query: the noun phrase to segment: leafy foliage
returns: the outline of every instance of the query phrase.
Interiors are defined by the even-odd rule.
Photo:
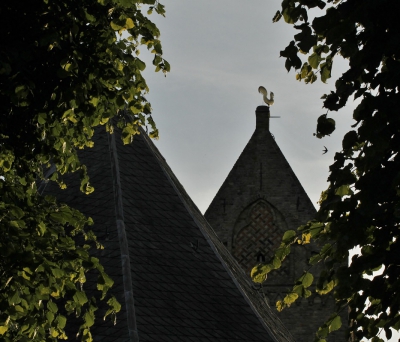
[[[106,295],[113,282],[105,273],[98,260],[89,254],[89,243],[96,244],[95,236],[86,228],[93,222],[77,211],[48,196],[39,196],[38,187],[45,179],[45,171],[52,165],[56,168],[50,178],[64,188],[62,177],[66,172],[79,172],[81,176],[81,190],[86,193],[93,191],[84,166],[79,161],[77,149],[91,146],[95,126],[106,125],[108,130],[113,130],[110,118],[123,130],[123,143],[129,143],[138,131],[139,126],[148,124],[152,127],[151,136],[156,137],[158,133],[150,114],[152,109],[144,96],[148,88],[141,73],[146,64],[138,58],[140,45],[154,53],[153,63],[157,71],[168,72],[171,66],[163,59],[159,30],[141,10],[142,3],[147,5],[149,15],[153,10],[164,16],[164,7],[155,0],[63,0],[57,1],[39,0],[35,1],[8,1],[1,4],[0,21],[5,24],[1,42],[0,65],[0,228],[2,236],[0,240],[0,334],[3,341],[49,341],[67,338],[64,328],[70,315],[81,317],[82,323],[79,332],[82,340],[91,341],[90,328],[94,322],[97,305],[94,298],[88,298],[84,291],[85,273],[93,268],[98,274],[98,289],[102,300],[107,301],[109,308],[107,315],[115,316],[120,307],[115,298]],[[126,122],[121,112],[127,110],[135,118]],[[81,235],[87,241],[81,246],[75,242],[75,235]]]
[[[281,263],[287,254],[280,252],[298,243],[302,244],[317,241],[320,252],[309,259],[310,269],[298,279],[293,289],[282,301],[277,303],[279,309],[290,306],[297,298],[309,296],[313,292],[334,295],[337,307],[330,319],[317,331],[316,340],[324,341],[330,332],[338,329],[341,325],[339,313],[350,308],[350,317],[349,331],[353,340],[370,339],[381,342],[384,330],[387,339],[392,336],[391,328],[400,330],[400,265],[399,261],[400,183],[400,121],[399,117],[400,97],[400,22],[397,17],[400,12],[400,2],[393,0],[326,0],[284,0],[280,11],[273,18],[274,23],[282,17],[299,32],[281,54],[286,59],[285,66],[288,71],[292,68],[298,70],[295,79],[313,84],[319,77],[323,83],[330,78],[334,59],[341,56],[349,61],[349,68],[335,81],[335,90],[323,96],[324,106],[329,111],[318,119],[316,137],[321,138],[335,130],[335,121],[327,116],[330,111],[337,111],[345,106],[350,96],[361,99],[353,114],[354,128],[344,136],[342,145],[343,149],[335,155],[334,162],[330,167],[329,188],[321,194],[320,206],[315,219],[293,231],[286,233],[274,258]],[[273,267],[269,264],[256,266],[253,270],[254,281],[262,281]],[[315,264],[323,264],[325,270],[314,279],[309,276]],[[351,264],[348,266],[349,250],[361,247],[361,253],[352,257]],[[319,9],[322,14],[309,21],[310,9]],[[379,269],[381,274],[370,277]]]

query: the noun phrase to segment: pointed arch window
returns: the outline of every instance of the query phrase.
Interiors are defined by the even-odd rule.
[[[235,228],[232,241],[232,254],[247,273],[258,263],[268,261],[272,257],[275,250],[280,244],[283,232],[279,227],[275,216],[274,209],[264,200],[260,199],[247,208],[239,215],[238,224]],[[286,272],[287,270],[282,269],[278,272]]]

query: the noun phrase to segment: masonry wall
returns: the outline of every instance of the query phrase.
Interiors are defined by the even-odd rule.
[[[279,148],[269,130],[269,107],[261,106],[256,109],[256,130],[204,215],[220,238],[248,274],[254,265],[269,258],[274,250],[279,244],[284,231],[296,228],[313,217],[315,208]],[[325,296],[314,296],[295,303],[291,308],[277,314],[298,341],[313,341],[315,332],[320,324],[329,316],[334,305],[333,299]],[[307,260],[315,248],[311,245],[305,246],[298,245],[294,250],[282,268],[271,273],[259,291],[272,307],[291,287],[293,283],[308,267]],[[329,341],[345,341],[343,330],[330,337]],[[342,321],[347,319],[345,312]]]

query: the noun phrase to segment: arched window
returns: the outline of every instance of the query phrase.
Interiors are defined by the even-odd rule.
[[[267,261],[268,262],[276,248],[280,245],[283,233],[283,230],[279,228],[279,224],[275,218],[274,209],[264,200],[260,199],[247,208],[239,215],[238,224],[235,228],[232,244],[232,254],[247,273],[258,263]],[[285,267],[278,272],[285,274],[287,270]]]

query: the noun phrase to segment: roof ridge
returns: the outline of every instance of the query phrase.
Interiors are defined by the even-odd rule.
[[[126,235],[125,223],[123,209],[124,211],[123,205],[121,184],[119,162],[115,138],[115,134],[111,134],[106,132],[108,140],[113,186],[114,199],[117,231],[121,255],[121,266],[123,281],[124,294],[127,316],[127,322],[130,342],[139,342],[138,327],[137,329],[136,317],[133,293],[132,279],[130,267],[130,260],[127,236]]]

